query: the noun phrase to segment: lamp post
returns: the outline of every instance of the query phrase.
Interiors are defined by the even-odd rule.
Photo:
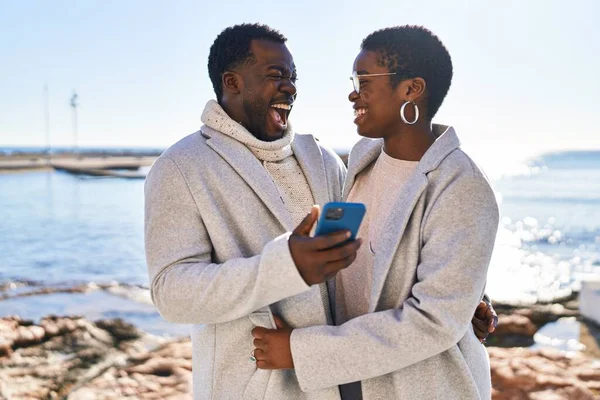
[[[45,124],[46,146],[46,150],[47,162],[50,163],[51,161],[51,149],[50,130],[50,126],[49,128],[50,123],[49,100],[49,94],[48,83],[44,86],[45,120]]]
[[[70,104],[73,109],[73,123],[74,145],[74,151],[75,155],[78,155],[78,137],[77,118],[78,96],[76,92],[74,91],[70,101]]]

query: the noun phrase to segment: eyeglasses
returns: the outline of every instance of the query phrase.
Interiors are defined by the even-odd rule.
[[[363,74],[359,75],[355,70],[350,78],[350,80],[352,80],[355,92],[358,94],[360,93],[360,78],[362,77],[366,77],[385,76],[395,75],[398,73],[391,73],[369,74]]]

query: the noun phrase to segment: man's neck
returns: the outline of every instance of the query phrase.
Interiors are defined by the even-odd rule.
[[[230,105],[225,102],[222,101],[218,103],[221,107],[229,117],[230,118],[235,121],[243,125],[242,121],[243,119],[243,113],[240,111],[235,109],[235,107],[231,107]]]

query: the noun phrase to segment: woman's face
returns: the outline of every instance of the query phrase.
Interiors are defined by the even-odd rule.
[[[411,96],[413,92],[411,85],[412,79],[403,80],[393,89],[391,82],[393,72],[377,61],[381,59],[380,53],[372,51],[362,50],[355,59],[353,70],[358,74],[360,83],[359,95],[354,89],[349,95],[349,99],[353,104],[355,115],[355,122],[359,135],[371,138],[379,138],[386,137],[402,128],[403,124],[400,117],[400,108]],[[407,115],[409,119],[414,117],[412,107],[408,107]],[[365,76],[372,74],[382,74],[377,76]]]
[[[378,52],[362,50],[355,59],[353,70],[358,74],[360,83],[360,95],[354,90],[350,93],[349,97],[355,111],[355,122],[359,134],[364,137],[375,138],[385,137],[389,130],[401,123],[399,112],[402,102],[396,92],[397,88],[393,89],[390,80],[392,76],[388,75],[372,76],[360,76],[374,74],[387,74],[393,72],[378,63]]]

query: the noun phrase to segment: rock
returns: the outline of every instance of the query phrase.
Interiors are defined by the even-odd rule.
[[[495,332],[496,335],[505,335],[509,334],[520,335],[531,337],[537,332],[538,328],[528,317],[521,315],[516,314],[514,315],[503,315],[499,316],[499,322],[497,328]]]
[[[530,308],[521,309],[517,309],[513,311],[516,314],[528,317],[534,324],[540,327],[550,322],[554,322],[561,318],[568,317],[575,317],[579,316],[579,312],[576,308],[574,309],[568,307],[565,305],[572,306],[578,307],[578,303],[574,302],[573,304],[565,303],[566,305],[556,303],[554,304],[536,305]]]
[[[45,331],[42,327],[34,325],[29,320],[23,320],[18,317],[7,317],[0,319],[0,347],[6,350],[2,351],[0,349],[0,355],[9,353],[8,348],[14,349],[16,347],[24,347],[40,343],[45,337]]]
[[[11,355],[12,353],[12,346],[10,342],[6,341],[3,340],[5,339],[0,339],[0,357],[6,357]]]
[[[109,332],[117,342],[128,340],[138,339],[142,336],[142,332],[137,329],[136,327],[131,324],[125,322],[121,319],[117,318],[118,319],[113,319],[96,321],[96,326]]]
[[[523,399],[548,399],[565,400],[572,399],[591,400],[600,398],[600,372],[592,359],[579,354],[567,354],[553,350],[532,350],[520,348],[507,349],[494,347],[489,347],[490,362],[493,387],[493,400]]]
[[[46,335],[49,337],[65,334],[66,333],[75,331],[78,327],[77,321],[72,318],[64,318],[53,316],[49,316],[42,319],[40,326],[46,331]]]
[[[16,336],[13,341],[13,347],[25,347],[30,345],[35,344],[41,343],[45,336],[45,331],[42,327],[38,326],[19,326],[16,332]]]
[[[152,399],[191,399],[191,370],[192,366],[191,355],[191,344],[189,340],[185,340],[167,344],[151,352],[130,359],[131,365],[121,368],[115,367],[109,369],[101,375],[78,388],[69,395],[69,400],[104,399],[130,398],[147,400]]]
[[[115,335],[82,318],[56,317],[44,317],[39,325],[14,317],[0,318],[0,383],[0,399],[21,398],[62,398],[75,388],[95,378],[100,374],[110,368],[123,368],[128,365],[129,355],[115,345],[128,343],[123,339],[135,336],[141,339],[143,335],[132,326],[121,321],[103,321],[100,325],[110,328]]]
[[[30,286],[36,286],[39,284],[38,283],[31,281],[22,280],[18,281],[5,281],[1,283],[0,282],[0,299],[4,297],[5,293],[1,293],[1,292],[12,291],[13,291],[19,288]]]
[[[499,323],[495,332],[488,338],[487,342],[492,346],[509,347],[528,347],[535,343],[533,338],[535,333],[543,326],[548,323],[556,321],[564,317],[579,317],[579,303],[574,300],[570,300],[562,304],[558,303],[550,304],[537,304],[527,308],[521,308],[503,304],[494,304],[494,308],[499,315]]]
[[[44,286],[39,282],[19,281],[17,282],[11,282],[0,285],[0,300],[5,300],[9,299],[45,295],[61,293],[67,293],[71,294],[76,293],[87,293],[91,291],[99,289],[99,287],[88,284],[73,286]]]
[[[505,347],[526,347],[534,344],[534,336],[539,327],[532,323],[530,319],[523,315],[513,314],[511,315],[499,315],[499,320],[498,325],[495,331],[488,339],[489,345]]]
[[[4,357],[12,355],[12,347],[14,343],[14,340],[17,335],[17,330],[19,326],[19,317],[8,317],[0,319],[0,357]]]

